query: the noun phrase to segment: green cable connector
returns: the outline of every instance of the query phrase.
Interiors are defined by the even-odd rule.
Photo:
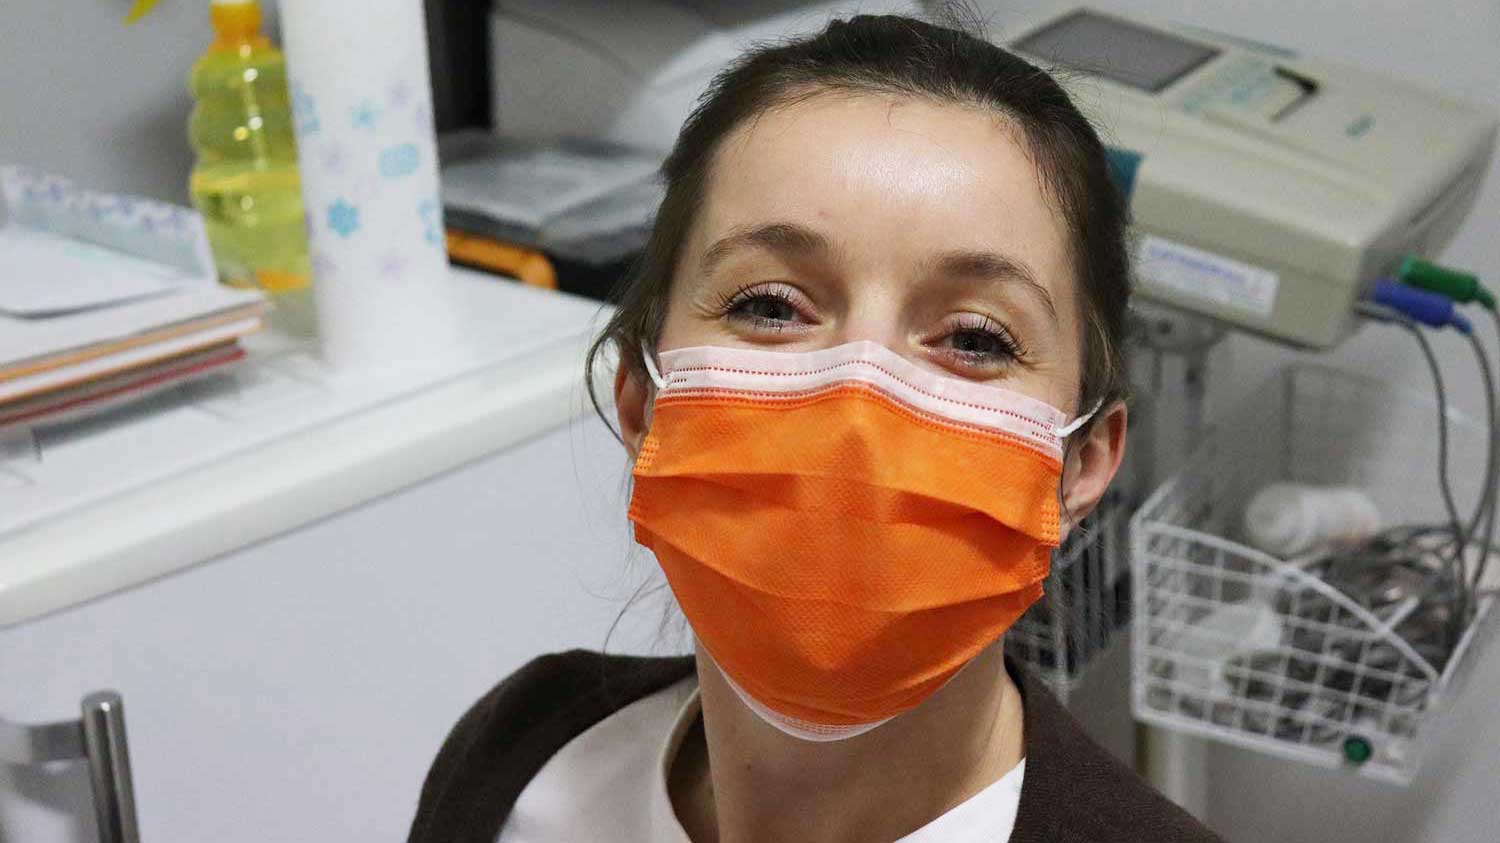
[[[1397,273],[1401,282],[1437,293],[1459,303],[1477,302],[1486,309],[1494,310],[1496,306],[1495,296],[1481,284],[1477,276],[1471,273],[1450,269],[1409,255],[1403,261]]]
[[[1346,737],[1342,744],[1343,754],[1347,762],[1358,767],[1371,759],[1373,755],[1373,748],[1367,739],[1357,735],[1351,735]]]

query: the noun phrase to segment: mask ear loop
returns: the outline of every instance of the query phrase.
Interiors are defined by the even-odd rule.
[[[1073,421],[1062,427],[1054,430],[1054,434],[1060,439],[1065,439],[1089,422],[1102,407],[1103,402],[1101,398],[1092,409],[1083,415],[1076,418]]]
[[[1089,411],[1066,425],[1055,429],[1054,433],[1060,441],[1065,439],[1081,428],[1091,420],[1103,406],[1102,397]],[[1065,516],[1068,522],[1074,521],[1071,510],[1065,502],[1063,489],[1058,488],[1058,502],[1061,512],[1060,519]]]
[[[652,352],[644,341],[641,342],[641,352],[644,366],[649,377],[658,390],[665,388],[665,381],[663,377],[660,373],[654,360]]]

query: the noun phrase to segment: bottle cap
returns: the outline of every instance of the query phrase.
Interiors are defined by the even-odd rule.
[[[257,44],[266,40],[260,35],[261,9],[257,0],[211,0],[210,11],[210,20],[216,36],[217,45],[221,48],[236,48],[241,44],[253,42]]]

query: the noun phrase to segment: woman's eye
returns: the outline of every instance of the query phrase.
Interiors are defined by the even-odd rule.
[[[951,346],[954,350],[968,354],[983,355],[991,355],[1003,353],[1007,350],[1002,340],[998,335],[986,331],[972,330],[964,330],[951,335]]]
[[[731,313],[740,317],[769,322],[789,322],[798,318],[799,314],[793,305],[783,298],[764,294],[751,297],[733,308]]]
[[[1007,328],[991,319],[984,317],[961,322],[938,342],[939,349],[963,366],[996,366],[1024,359],[1024,352],[1019,343]]]
[[[811,324],[815,321],[805,315],[805,304],[797,298],[800,294],[789,288],[760,286],[741,290],[728,298],[722,305],[722,311],[725,317],[753,329],[766,330],[779,330]]]

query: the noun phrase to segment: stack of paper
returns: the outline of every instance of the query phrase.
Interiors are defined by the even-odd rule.
[[[39,423],[97,410],[223,367],[244,357],[237,341],[262,327],[266,304],[260,293],[218,286],[201,217],[186,209],[153,201],[85,192],[59,178],[16,168],[0,169],[7,221],[0,229],[0,427]]]

